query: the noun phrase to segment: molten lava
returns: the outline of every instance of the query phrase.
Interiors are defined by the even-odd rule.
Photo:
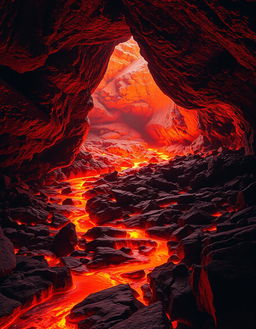
[[[153,249],[149,256],[138,254],[137,250],[133,251],[138,261],[116,266],[109,266],[103,269],[91,270],[90,272],[81,274],[73,273],[73,287],[65,293],[55,293],[51,298],[51,294],[47,293],[46,297],[34,302],[30,309],[20,318],[16,319],[22,313],[13,316],[13,322],[16,323],[8,328],[13,329],[26,329],[31,328],[31,319],[33,319],[33,326],[44,329],[52,329],[67,328],[72,329],[77,327],[73,324],[66,322],[66,317],[69,313],[72,307],[90,294],[122,283],[129,283],[139,294],[139,300],[146,303],[143,299],[140,287],[147,282],[146,274],[143,278],[136,279],[124,277],[124,273],[142,270],[147,274],[155,267],[166,262],[170,256],[165,241],[153,239],[157,242],[157,247]],[[99,177],[89,178],[77,178],[69,181],[72,191],[72,199],[79,201],[73,208],[69,218],[76,226],[77,234],[79,238],[89,229],[95,226],[84,209],[87,201],[83,196],[85,192],[94,186],[94,183]],[[131,229],[127,229],[127,237],[133,240],[148,239],[147,235],[143,230]],[[50,266],[56,266],[59,262],[58,258],[46,256],[45,257]],[[58,190],[57,198],[60,198],[60,203],[67,197]],[[135,162],[134,167],[137,167]],[[131,245],[132,249],[135,246]]]

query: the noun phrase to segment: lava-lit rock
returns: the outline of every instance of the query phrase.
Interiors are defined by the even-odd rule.
[[[9,239],[5,236],[0,226],[0,277],[3,277],[7,275],[15,268],[16,264],[16,260],[14,252],[13,245]]]
[[[21,304],[21,303],[4,295],[0,293],[0,325],[3,326],[5,325],[7,318],[13,314],[13,312],[19,308],[20,308]]]
[[[119,247],[131,247],[137,248],[142,245],[150,247],[156,247],[157,243],[155,241],[148,239],[140,239],[120,238],[111,238],[105,237],[107,238],[98,238],[94,240],[87,243],[86,248],[87,251],[94,251],[96,248],[101,247],[108,247],[112,248]]]
[[[109,247],[97,247],[95,250],[92,261],[87,264],[87,267],[91,269],[94,268],[98,268],[105,267],[109,265],[116,265],[131,261],[135,261],[135,258],[120,250],[117,250],[113,248]]]
[[[145,275],[145,271],[143,270],[138,270],[138,271],[123,273],[121,276],[124,278],[128,278],[136,280],[139,279],[143,278]]]
[[[168,311],[168,312],[172,320],[179,320],[185,323],[192,324],[198,323],[199,319],[199,314],[197,310],[197,306],[192,292],[192,289],[189,283],[189,272],[184,264],[176,265],[172,263],[167,263],[155,268],[148,276],[151,288],[153,292],[153,300],[160,300]]]
[[[159,226],[154,226],[150,228],[149,227],[146,231],[149,236],[153,238],[155,237],[164,239],[168,239],[167,240],[171,238],[172,234],[177,228],[178,227],[177,224],[169,224],[171,225]]]
[[[120,322],[112,327],[114,329],[127,329],[125,328],[136,329],[140,328],[143,329],[172,329],[172,326],[169,321],[160,302],[158,302],[146,307],[145,307],[139,310],[133,314],[127,319],[121,322]]]
[[[52,247],[53,252],[59,257],[64,256],[66,256],[71,253],[74,249],[77,243],[77,239],[75,227],[74,223],[70,223],[65,226],[58,232],[54,238],[53,242]]]
[[[255,312],[253,311],[255,303],[255,295],[256,291],[255,282],[255,225],[254,225],[224,232],[218,233],[206,239],[204,249],[202,255],[202,267],[196,268],[194,276],[194,289],[199,306],[210,314],[216,323],[225,328],[229,328],[242,325],[246,321],[245,328],[253,328],[255,324]],[[250,321],[244,320],[249,318]]]
[[[84,235],[86,238],[95,239],[104,237],[108,236],[109,237],[126,237],[127,235],[126,231],[108,226],[102,226],[104,227],[97,226],[88,230]]]
[[[143,307],[143,304],[138,301],[134,296],[136,295],[135,291],[130,288],[129,285],[120,285],[92,294],[91,294],[80,303],[73,307],[69,315],[68,320],[72,323],[78,323],[80,329],[90,327],[90,329],[111,328],[118,323],[126,319],[139,309]]]

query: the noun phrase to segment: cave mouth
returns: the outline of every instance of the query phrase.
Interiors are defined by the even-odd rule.
[[[140,54],[139,45],[131,38],[127,41],[119,44],[115,47],[103,79],[93,94],[94,107],[89,113],[90,127],[89,134],[81,148],[81,153],[89,151],[98,163],[104,158],[104,163],[114,163],[117,170],[128,168],[142,166],[148,163],[155,163],[170,159],[178,155],[199,154],[204,156],[225,149],[236,150],[244,146],[243,133],[243,119],[239,112],[232,116],[235,111],[230,107],[216,104],[210,108],[189,110],[177,105],[166,95],[160,89],[155,82],[148,68],[147,62]]]

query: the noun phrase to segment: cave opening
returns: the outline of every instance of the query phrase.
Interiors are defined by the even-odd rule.
[[[139,46],[132,37],[128,41],[118,44],[110,58],[107,70],[101,82],[93,94],[94,107],[89,113],[90,126],[89,133],[82,147],[82,152],[89,152],[98,163],[103,162],[103,171],[107,169],[108,163],[111,169],[115,162],[115,169],[135,168],[150,163],[157,163],[178,156],[182,156],[190,154],[199,154],[203,156],[216,152],[220,152],[224,149],[236,150],[244,147],[245,140],[244,131],[247,124],[240,112],[226,105],[216,104],[202,110],[194,109],[186,109],[174,103],[169,96],[165,95],[156,84],[148,68],[146,60],[141,56]]]
[[[204,1],[110,0],[29,1],[23,4],[16,0],[2,3],[0,19],[0,109],[1,130],[0,168],[0,327],[4,329],[212,329],[255,329],[256,263],[256,221],[255,90],[253,4],[237,2],[231,6],[224,1]],[[88,134],[88,116],[91,127]]]

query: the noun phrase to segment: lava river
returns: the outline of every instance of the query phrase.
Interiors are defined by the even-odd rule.
[[[50,329],[65,328],[76,328],[76,325],[68,322],[66,318],[73,306],[90,294],[122,283],[129,283],[138,293],[138,299],[144,303],[140,287],[147,281],[147,275],[139,279],[122,278],[122,273],[144,270],[146,274],[155,267],[166,262],[169,256],[166,241],[153,239],[157,244],[157,248],[148,256],[142,255],[133,249],[133,256],[135,256],[137,261],[115,266],[93,270],[83,273],[72,272],[73,284],[69,290],[59,293],[48,293],[40,303],[34,301],[34,306],[30,307],[25,313],[17,315],[13,319],[12,323],[5,327],[11,329],[19,329],[46,328]],[[86,201],[83,195],[86,191],[92,188],[100,176],[95,177],[90,177],[76,178],[68,181],[72,189],[72,194],[70,195],[74,201],[75,205],[71,207],[72,211],[68,218],[75,224],[78,238],[95,225],[90,219],[88,214],[85,209]],[[143,230],[126,229],[127,238],[132,239],[149,239]],[[59,262],[58,258],[45,257],[50,266],[56,266]],[[57,190],[56,196],[60,205],[66,196],[61,194],[61,190]],[[136,163],[135,168],[140,164]]]

